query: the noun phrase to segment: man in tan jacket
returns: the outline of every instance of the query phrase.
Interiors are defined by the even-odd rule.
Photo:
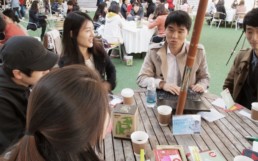
[[[186,38],[189,33],[191,26],[191,19],[187,13],[183,11],[179,10],[170,13],[167,18],[165,22],[165,30],[166,40],[163,45],[162,43],[152,47],[151,47],[146,56],[139,74],[137,80],[138,85],[142,87],[147,87],[150,78],[154,78],[155,82],[156,88],[165,90],[174,94],[179,95],[180,90],[180,86],[182,79],[185,65],[190,44],[186,42]],[[189,83],[190,89],[191,87],[193,91],[201,93],[208,89],[209,83],[209,76],[204,47],[202,45],[198,45],[197,55],[192,70]]]
[[[228,88],[233,97],[234,101],[250,109],[252,102],[258,102],[258,96],[257,94],[258,90],[258,23],[257,18],[258,20],[258,8],[256,8],[247,13],[244,19],[243,24],[243,28],[247,39],[252,48],[253,49],[249,49],[241,50],[234,60],[234,63],[224,83],[223,88],[224,89]]]

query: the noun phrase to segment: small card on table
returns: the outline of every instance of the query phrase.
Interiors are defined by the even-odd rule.
[[[201,128],[201,116],[199,115],[183,115],[179,116],[173,116],[173,122],[172,131],[173,135],[193,134],[200,134]]]

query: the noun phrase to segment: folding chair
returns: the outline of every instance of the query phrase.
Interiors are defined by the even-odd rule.
[[[221,12],[218,12],[214,13],[210,26],[211,28],[214,23],[218,23],[217,29],[218,28],[219,28],[222,21],[226,21],[225,20],[221,18],[223,14],[226,18],[226,14]]]

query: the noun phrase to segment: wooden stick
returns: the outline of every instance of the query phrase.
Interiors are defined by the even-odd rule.
[[[195,21],[195,22],[191,39],[190,46],[188,54],[185,68],[183,77],[182,84],[180,91],[179,97],[176,110],[176,115],[182,115],[183,113],[186,100],[187,94],[188,85],[192,68],[192,67],[194,63],[197,51],[197,47],[199,42],[200,37],[204,19],[208,2],[208,0],[200,0]]]

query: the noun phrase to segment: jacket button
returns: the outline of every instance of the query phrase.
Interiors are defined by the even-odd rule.
[[[161,77],[164,75],[160,74]]]
[[[243,83],[241,82],[237,85],[242,86]]]

